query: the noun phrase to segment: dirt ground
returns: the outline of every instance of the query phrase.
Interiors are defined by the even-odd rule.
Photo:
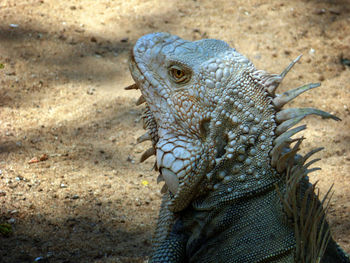
[[[277,74],[300,54],[304,57],[287,77],[282,86],[282,92],[309,82],[322,82],[322,87],[302,96],[292,106],[316,106],[337,115],[343,121],[338,123],[314,117],[306,119],[309,128],[305,133],[304,150],[322,146],[326,149],[318,155],[323,159],[319,164],[322,170],[311,175],[313,181],[318,180],[321,192],[325,193],[333,182],[335,191],[328,216],[335,239],[350,253],[350,69],[345,59],[350,59],[350,0],[321,0],[263,1],[259,0],[147,1],[140,0],[112,1],[1,0],[0,5],[0,221],[2,228],[0,236],[0,262],[144,262],[150,250],[150,243],[160,203],[160,185],[156,185],[156,174],[152,169],[154,157],[140,164],[140,154],[150,146],[146,143],[136,145],[136,138],[143,134],[140,118],[142,108],[134,105],[140,93],[136,91],[125,91],[124,87],[133,83],[127,65],[129,50],[140,36],[150,32],[167,31],[187,39],[215,38],[224,40],[251,59],[257,67]]]

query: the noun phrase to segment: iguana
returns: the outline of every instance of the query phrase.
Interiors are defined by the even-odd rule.
[[[305,125],[292,128],[308,115],[312,114],[338,121],[338,117],[314,108],[292,108],[282,109],[284,105],[302,93],[320,85],[313,83],[279,94],[275,91],[287,73],[300,58],[295,59],[281,74],[272,74],[256,69],[250,61],[222,40],[207,39],[191,42],[167,33],[155,33],[140,37],[132,50],[130,60],[130,70],[135,83],[126,89],[140,89],[142,94],[137,104],[147,103],[143,118],[147,133],[139,138],[139,142],[151,140],[153,146],[142,155],[141,161],[156,154],[156,169],[160,173],[157,181],[166,181],[162,190],[164,194],[155,235],[154,247],[150,262],[305,262],[350,262],[348,257],[332,238],[325,217],[331,190],[320,200],[317,188],[309,182],[307,175],[320,168],[309,168],[320,159],[309,160],[321,147],[301,156],[299,148],[304,138],[294,136],[305,129]]]

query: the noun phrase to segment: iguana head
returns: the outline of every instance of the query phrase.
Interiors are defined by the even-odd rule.
[[[284,132],[311,112],[298,113],[293,110],[291,114],[279,109],[292,98],[288,96],[275,96],[274,91],[287,72],[296,61],[279,76],[256,70],[251,62],[223,41],[208,39],[193,42],[165,33],[157,33],[144,36],[139,39],[132,50],[130,62],[130,70],[137,87],[143,92],[140,102],[146,101],[147,107],[145,118],[146,126],[150,129],[154,150],[149,151],[156,154],[156,164],[171,194],[172,199],[169,208],[175,212],[182,210],[197,196],[214,190],[218,194],[233,195],[237,196],[274,182],[277,172],[277,161],[285,148],[291,141],[289,137],[293,134],[282,136]],[[274,156],[270,156],[277,135],[281,135],[278,148],[274,151]],[[275,133],[278,124],[284,124],[279,134]],[[299,116],[299,120],[285,122]],[[313,87],[307,86],[303,91]],[[295,97],[301,92],[296,91]]]

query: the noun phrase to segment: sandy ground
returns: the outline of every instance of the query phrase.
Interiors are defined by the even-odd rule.
[[[334,182],[334,191],[329,217],[335,239],[350,253],[350,133],[350,68],[340,62],[342,58],[350,59],[350,1],[297,1],[262,1],[258,0],[242,1],[144,1],[140,0],[122,1],[105,1],[1,0],[0,5],[0,68],[0,130],[0,223],[13,231],[7,236],[3,230],[0,239],[0,262],[112,262],[144,262],[150,250],[150,242],[160,203],[160,185],[156,185],[156,175],[152,168],[154,158],[139,164],[140,154],[149,147],[147,143],[136,145],[136,138],[143,133],[140,117],[142,109],[134,105],[139,95],[137,91],[124,91],[124,87],[132,83],[127,64],[129,50],[140,36],[154,31],[167,31],[187,39],[215,38],[224,40],[250,58],[258,68],[278,74],[293,59],[300,54],[304,55],[301,62],[293,70],[282,85],[282,91],[310,82],[322,82],[321,88],[302,96],[291,106],[317,106],[342,118],[342,122],[323,121],[317,117],[307,119],[308,129],[304,146],[305,151],[321,145],[326,148],[319,156],[323,159],[319,164],[323,170],[314,174],[311,180],[318,181],[323,194]]]

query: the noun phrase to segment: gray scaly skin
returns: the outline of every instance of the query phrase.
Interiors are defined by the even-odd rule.
[[[138,40],[132,51],[130,62],[130,71],[136,83],[128,88],[140,89],[142,94],[137,104],[147,103],[144,115],[144,125],[148,132],[139,138],[139,142],[151,139],[152,147],[141,157],[142,161],[156,154],[156,168],[160,173],[157,181],[166,181],[162,191],[164,195],[155,236],[154,250],[150,262],[325,262],[350,262],[331,237],[325,214],[328,203],[328,192],[325,199],[319,202],[317,189],[308,180],[307,174],[317,169],[309,166],[319,159],[308,161],[309,157],[320,149],[315,150],[303,156],[298,153],[303,137],[294,137],[297,133],[305,129],[305,125],[292,128],[305,117],[311,114],[338,120],[334,115],[312,108],[281,108],[287,103],[302,93],[320,85],[309,84],[281,94],[276,94],[275,90],[290,69],[298,60],[293,61],[280,75],[270,74],[256,69],[248,59],[222,41],[210,39],[191,42],[166,33],[157,33],[144,36]]]

